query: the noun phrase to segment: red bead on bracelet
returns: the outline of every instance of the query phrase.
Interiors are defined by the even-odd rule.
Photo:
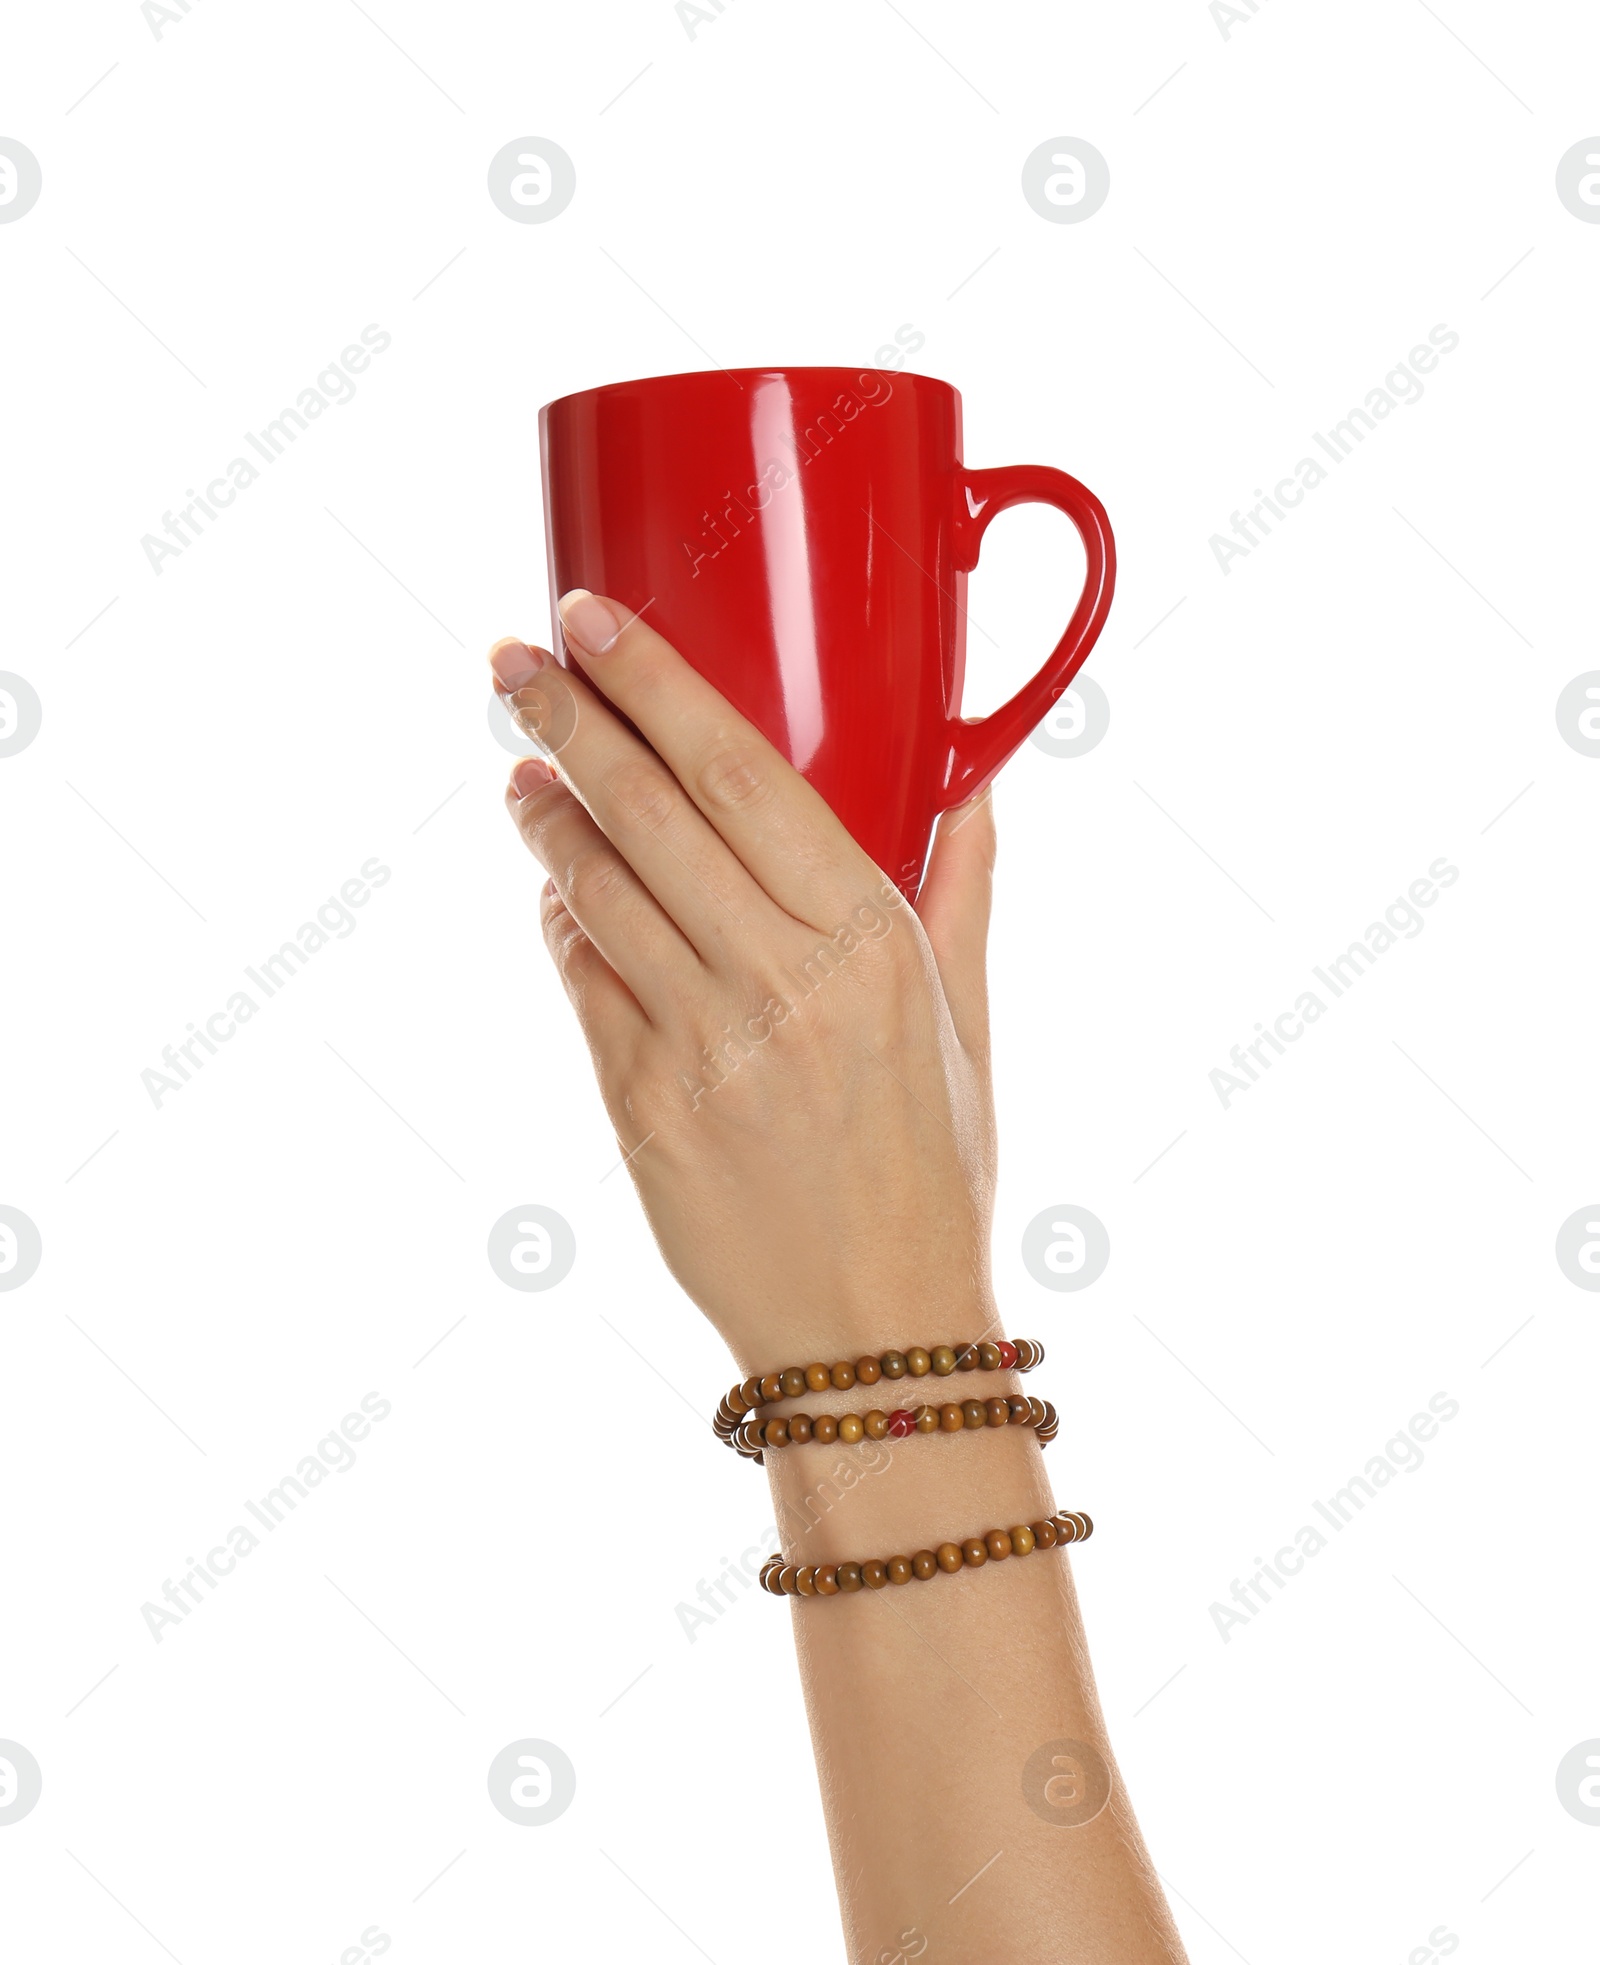
[[[750,1419],[739,1422],[729,1441],[742,1456],[760,1462],[765,1450],[800,1444],[857,1444],[863,1439],[907,1439],[914,1433],[949,1433],[1018,1424],[1034,1427],[1041,1447],[1050,1444],[1059,1430],[1059,1418],[1051,1402],[1024,1394],[941,1405],[899,1409],[887,1414],[875,1409],[868,1412],[813,1416],[802,1412],[763,1421]]]
[[[779,1400],[799,1398],[807,1391],[844,1390],[908,1377],[941,1376],[976,1370],[1031,1370],[1044,1359],[1044,1345],[1030,1339],[999,1339],[896,1351],[802,1368],[797,1366],[749,1378],[725,1394],[712,1425],[719,1438],[759,1463],[764,1448],[794,1442],[794,1418],[804,1422],[798,1444],[810,1439],[854,1443],[865,1437],[908,1437],[912,1431],[959,1430],[966,1425],[1026,1423],[1036,1426],[1043,1444],[1055,1435],[1057,1420],[1048,1402],[1011,1399],[1005,1419],[993,1415],[1000,1400],[963,1402],[962,1406],[905,1408],[828,1418],[820,1435],[817,1422],[802,1413],[785,1420],[763,1422],[746,1417]],[[982,1403],[990,1409],[983,1418],[945,1419],[940,1415]],[[1036,1409],[1025,1413],[1017,1410],[1019,1405]]]

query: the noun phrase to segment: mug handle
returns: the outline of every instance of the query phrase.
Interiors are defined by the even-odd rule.
[[[985,718],[969,722],[958,717],[949,721],[949,750],[941,799],[945,810],[977,795],[1068,687],[1096,641],[1107,617],[1115,583],[1115,547],[1107,515],[1099,500],[1082,483],[1053,467],[1024,465],[982,470],[957,472],[958,509],[955,532],[956,569],[967,574],[976,566],[986,528],[1000,512],[1020,503],[1045,503],[1067,514],[1083,541],[1087,564],[1083,590],[1067,628],[1040,671],[1009,700]]]

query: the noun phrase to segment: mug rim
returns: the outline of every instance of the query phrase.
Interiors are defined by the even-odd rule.
[[[879,368],[871,364],[770,364],[733,369],[715,368],[630,378],[570,392],[542,404],[538,413],[541,421],[550,410],[574,401],[652,385],[674,384],[726,376],[742,383],[745,378],[760,379],[788,376],[813,378],[822,376],[857,377],[870,373],[919,383],[949,392],[959,406],[961,399],[959,387],[947,380],[910,369]]]

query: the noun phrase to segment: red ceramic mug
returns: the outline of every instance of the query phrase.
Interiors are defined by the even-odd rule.
[[[872,858],[914,899],[938,813],[978,793],[1069,685],[1105,623],[1114,583],[1114,546],[1103,506],[1075,479],[1046,465],[970,470],[963,464],[961,398],[950,384],[902,371],[802,367],[692,373],[613,384],[557,399],[539,412],[551,601],[576,586],[612,597],[646,618],[805,774]],[[1082,537],[1088,563],[1083,591],[1065,632],[1038,673],[1002,707],[981,720],[962,720],[966,582],[991,519],[1023,501],[1049,504],[1068,514]],[[558,618],[552,648],[566,660]]]

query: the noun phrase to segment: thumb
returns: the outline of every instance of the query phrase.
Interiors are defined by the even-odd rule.
[[[965,1047],[988,1054],[988,1007],[985,959],[996,851],[996,837],[991,788],[986,788],[978,797],[942,815],[916,910],[933,950],[959,1037]]]

